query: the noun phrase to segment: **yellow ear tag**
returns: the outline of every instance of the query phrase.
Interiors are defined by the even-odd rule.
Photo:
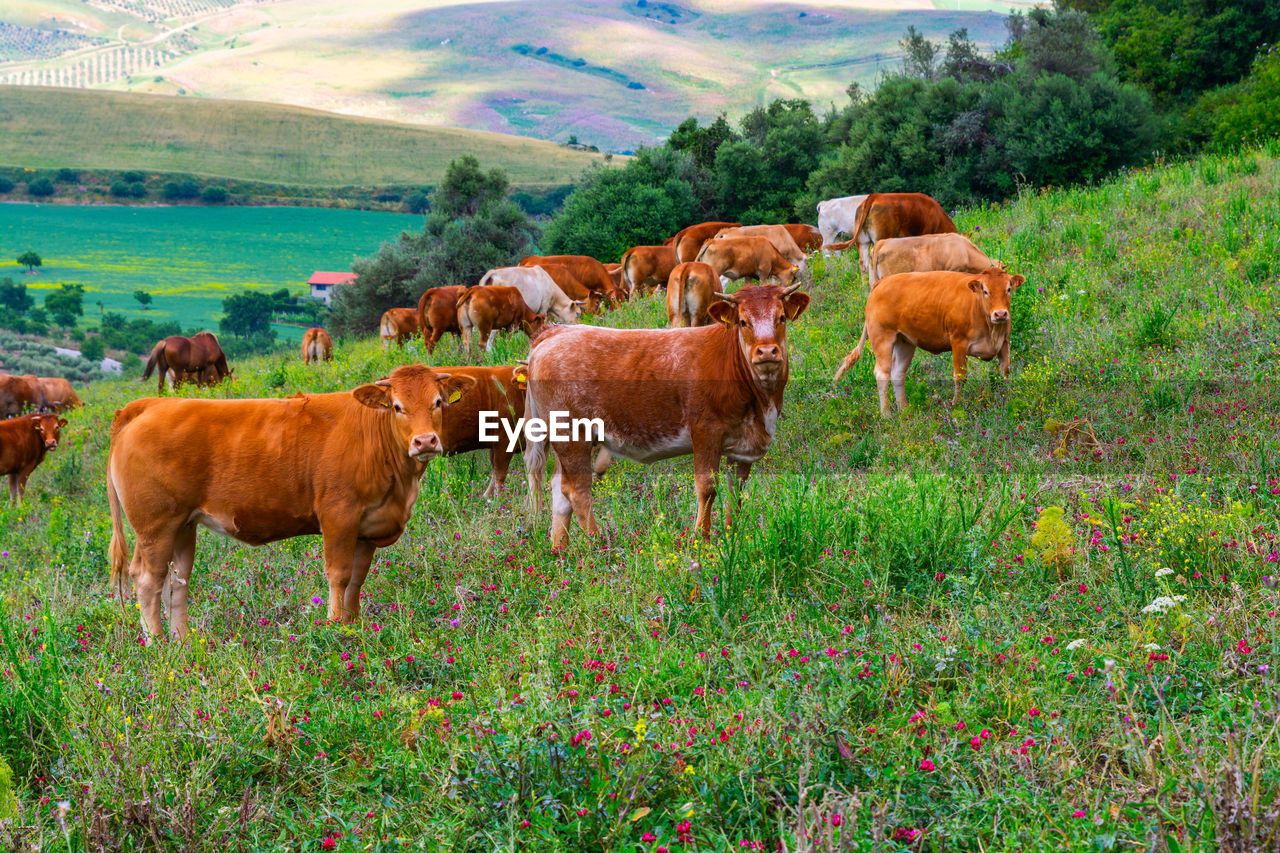
[[[447,400],[449,404],[455,403],[460,400],[462,395],[460,391],[454,391]]]
[[[518,387],[522,389],[526,387],[527,379],[527,374],[522,370],[514,373],[513,378]]]

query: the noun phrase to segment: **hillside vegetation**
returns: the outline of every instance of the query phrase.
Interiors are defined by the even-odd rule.
[[[263,103],[0,85],[0,164],[33,168],[136,169],[151,172],[173,172],[309,186],[333,186],[405,184],[428,185],[437,182],[450,162],[467,153],[504,166],[514,185],[543,186],[566,183],[602,156],[527,138],[451,128],[428,128]]]
[[[0,764],[0,843],[47,849],[419,849],[800,850],[1271,850],[1280,818],[1278,562],[1280,558],[1280,259],[1280,145],[1129,173],[1094,188],[1022,193],[1004,205],[959,211],[957,221],[985,250],[1028,278],[1014,300],[1012,381],[976,361],[959,409],[950,409],[950,358],[919,354],[908,376],[910,412],[881,421],[867,357],[838,389],[828,379],[861,328],[864,291],[853,256],[812,259],[809,311],[789,328],[792,377],[774,445],[747,485],[738,522],[705,546],[690,536],[694,505],[691,461],[615,466],[595,488],[603,540],[588,543],[576,529],[567,554],[548,553],[546,518],[528,519],[519,464],[501,500],[481,501],[488,463],[475,455],[430,463],[406,536],[374,561],[361,626],[324,625],[325,585],[318,536],[253,550],[202,530],[192,580],[192,642],[141,648],[137,612],[107,591],[108,514],[103,479],[112,411],[147,390],[134,379],[94,386],[18,509],[0,508],[0,754],[13,769],[14,804]],[[298,357],[239,361],[234,385],[196,394],[266,396],[352,388],[422,355],[419,344],[385,357],[374,340],[340,340],[334,363],[307,369]],[[666,314],[656,298],[608,314],[607,324],[656,327]],[[505,363],[527,352],[524,337],[501,338],[488,360]],[[438,366],[465,358],[451,339],[431,359]]]

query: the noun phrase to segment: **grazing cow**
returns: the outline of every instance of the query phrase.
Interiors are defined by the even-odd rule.
[[[322,535],[329,592],[328,618],[340,622],[359,618],[361,589],[376,549],[397,542],[410,516],[426,464],[442,452],[442,418],[451,397],[467,392],[476,380],[439,374],[421,365],[398,367],[389,378],[345,392],[266,399],[215,400],[147,398],[133,401],[117,412],[112,425],[106,480],[113,531],[109,548],[112,582],[123,598],[126,568],[136,591],[148,640],[162,634],[161,597],[166,595],[172,634],[180,638],[188,634],[187,598],[198,524],[254,546],[311,533]],[[121,514],[137,534],[136,548],[131,560]]]
[[[957,233],[946,233],[908,237],[884,239],[876,242],[871,251],[872,288],[881,279],[889,275],[907,272],[948,271],[978,273],[1000,264],[984,254],[964,235]]]
[[[68,422],[54,414],[31,414],[0,422],[0,475],[8,475],[9,494],[12,502],[17,505],[23,496],[28,478],[33,471],[44,459],[47,452],[57,448],[60,438],[60,428],[66,426]]]
[[[519,267],[532,267],[547,264],[557,264],[568,268],[584,287],[598,294],[601,299],[607,302],[612,299],[615,292],[613,281],[604,265],[595,258],[582,255],[553,255],[549,256],[526,256],[519,262]],[[566,319],[562,322],[574,322]]]
[[[57,413],[82,406],[82,402],[67,379],[59,377],[42,377],[38,378],[46,399],[45,407],[50,411]]]
[[[301,346],[304,363],[309,364],[322,361],[331,361],[333,357],[333,342],[331,337],[324,328],[314,327],[307,330],[304,334]]]
[[[627,291],[632,294],[645,295],[648,288],[665,287],[672,271],[678,263],[674,248],[665,246],[636,246],[627,250],[622,257],[623,277]]]
[[[202,331],[191,337],[170,336],[157,343],[151,351],[141,380],[146,382],[154,368],[159,370],[158,393],[163,393],[166,378],[174,389],[187,378],[196,377],[200,384],[215,384],[232,375],[232,369],[228,366],[226,357],[215,335],[208,331]]]
[[[853,234],[859,208],[869,196],[864,194],[830,199],[817,203],[818,225],[822,244],[830,244],[835,242],[837,236],[842,233]]]
[[[464,347],[470,353],[472,329],[478,330],[480,348],[491,350],[493,331],[520,328],[532,339],[542,328],[546,320],[546,315],[532,310],[518,288],[501,285],[477,286],[466,289],[458,301],[457,316]]]
[[[538,265],[541,269],[545,270],[562,292],[571,300],[582,302],[584,314],[600,314],[603,298],[600,293],[587,289],[568,267],[558,264],[547,263]]]
[[[932,197],[919,193],[887,193],[883,194],[870,194],[860,207],[850,236],[858,245],[861,264],[869,282],[873,281],[870,257],[870,245],[883,239],[942,233],[955,233],[957,229],[952,221]]]
[[[888,389],[891,382],[899,409],[906,408],[905,375],[917,348],[936,354],[949,350],[952,354],[955,389],[952,405],[958,405],[970,355],[989,361],[998,356],[1001,370],[1008,378],[1012,293],[1025,281],[1022,275],[1010,275],[1002,268],[990,268],[978,274],[944,271],[895,274],[880,280],[867,297],[864,328],[855,349],[843,360],[832,381],[836,382],[859,360],[868,337],[875,357],[875,374],[882,416],[888,416]]]
[[[755,225],[726,229],[717,233],[713,239],[720,240],[732,237],[742,237],[747,236],[764,237],[777,249],[779,253],[794,265],[802,265],[806,259],[806,254],[799,246],[786,225]]]
[[[789,372],[786,325],[804,312],[810,297],[796,291],[798,284],[785,290],[772,285],[745,287],[730,297],[721,293],[709,310],[715,324],[691,329],[617,329],[581,326],[549,328],[532,346],[528,368],[527,416],[545,418],[553,411],[571,419],[599,419],[603,424],[603,438],[580,431],[527,442],[525,457],[531,503],[539,504],[549,441],[556,453],[552,486],[553,517],[550,544],[557,549],[565,545],[571,512],[589,535],[597,530],[591,506],[592,446],[600,443],[608,454],[646,463],[693,453],[698,507],[697,527],[709,538],[711,504],[722,457],[736,462],[738,478],[745,480],[752,464],[762,458],[772,441]]]
[[[690,262],[696,259],[704,244],[725,228],[738,227],[742,224],[738,222],[726,222],[710,221],[686,227],[679,232],[672,238],[677,257],[677,262]]]
[[[415,308],[393,308],[387,310],[382,316],[380,323],[380,335],[384,351],[388,350],[393,339],[398,348],[403,348],[405,342],[418,333],[418,314]]]
[[[9,418],[27,411],[41,411],[47,408],[47,398],[43,384],[33,375],[18,376],[0,373],[0,418]]]
[[[714,268],[704,263],[690,262],[680,264],[671,272],[667,287],[667,307],[669,326],[674,327],[692,327],[709,325],[711,321],[709,310],[720,282]]]
[[[548,272],[536,264],[519,267],[507,267],[491,270],[480,280],[480,286],[496,285],[513,287],[519,290],[525,302],[533,312],[547,315],[550,320],[567,323],[576,323],[580,317],[584,306],[582,302],[570,299],[557,285]]]
[[[793,280],[798,268],[779,253],[770,241],[763,237],[746,236],[708,240],[698,255],[697,261],[711,266],[718,276],[731,280],[749,278],[761,281],[773,280],[782,285],[789,285]]]
[[[621,263],[607,263],[603,265],[610,277],[612,284],[612,288],[610,296],[615,305],[620,303],[626,301],[628,295],[623,284],[623,272]]]
[[[463,284],[428,288],[419,299],[417,310],[419,326],[427,352],[431,355],[438,343],[446,333],[451,332],[460,336],[462,331],[458,323],[457,301],[467,289]]]
[[[481,450],[488,450],[491,468],[490,479],[482,496],[488,499],[503,490],[514,450],[508,450],[510,434],[517,432],[519,421],[524,416],[526,379],[524,367],[499,366],[489,367],[449,366],[436,368],[452,376],[465,376],[475,380],[475,385],[445,409],[443,423],[444,455],[449,456]],[[480,435],[480,412],[497,412],[497,420],[505,425],[497,427],[498,441],[482,441]]]

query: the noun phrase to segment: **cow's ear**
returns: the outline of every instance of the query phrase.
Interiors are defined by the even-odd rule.
[[[64,418],[60,418],[58,421],[59,428],[64,428],[68,425],[68,421]]]
[[[43,433],[43,427],[41,421],[38,419],[33,419],[31,422],[34,430],[37,432]]]
[[[443,399],[446,405],[458,402],[477,382],[473,377],[460,375],[453,375],[443,382],[441,387]]]
[[[737,318],[737,305],[723,300],[717,300],[710,305],[708,309],[709,316],[715,321],[731,327],[735,325]]]
[[[390,402],[389,389],[375,384],[367,384],[355,388],[352,393],[356,400],[369,408],[390,408]]]
[[[1016,274],[1010,277],[1010,282],[1011,288],[1015,290],[1025,282],[1025,277],[1019,274]]]
[[[968,288],[975,293],[979,293],[983,287],[982,281],[978,279],[972,279],[967,282]]]
[[[808,293],[796,292],[787,297],[784,303],[784,309],[788,320],[795,320],[804,313],[810,302],[810,297]]]

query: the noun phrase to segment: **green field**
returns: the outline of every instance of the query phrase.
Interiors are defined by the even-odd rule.
[[[359,626],[326,625],[319,536],[253,550],[201,530],[191,585],[192,640],[142,648],[136,611],[107,588],[109,522],[103,475],[113,411],[146,391],[135,381],[94,384],[19,508],[0,505],[0,753],[14,773],[0,788],[0,846],[22,849],[224,850],[882,851],[1266,851],[1280,838],[1280,313],[1280,147],[1130,172],[1094,188],[1028,192],[1002,206],[958,211],[957,224],[1027,280],[1013,301],[1012,380],[976,360],[959,408],[950,408],[951,357],[918,354],[907,378],[910,411],[881,420],[868,356],[838,388],[829,379],[862,327],[865,290],[852,257],[815,258],[807,282],[814,301],[787,332],[792,372],[772,449],[752,473],[731,529],[722,529],[723,489],[709,545],[690,536],[695,504],[691,460],[615,465],[593,489],[604,536],[549,553],[546,517],[529,518],[520,461],[504,498],[481,500],[489,463],[475,455],[431,462],[404,538],[374,559]],[[278,396],[352,388],[422,355],[417,345],[384,357],[375,339],[341,343],[334,363],[308,369],[295,354],[239,361],[233,384],[190,395]],[[659,326],[666,316],[657,298],[629,304],[603,319],[617,326]],[[524,336],[502,337],[490,358],[507,363],[528,351]],[[465,358],[452,338],[434,354],[437,366]]]
[[[107,310],[159,320],[173,319],[185,328],[215,328],[222,313],[222,298],[244,289],[274,290],[284,287],[297,294],[307,293],[306,281],[315,270],[349,270],[354,257],[373,252],[381,242],[391,240],[403,229],[421,229],[421,217],[398,214],[303,208],[140,207],[0,204],[0,275],[24,282],[41,302],[43,292],[71,282],[85,285],[85,325],[96,325],[99,300]],[[13,259],[30,248],[38,252],[45,262],[37,275],[25,275]],[[131,294],[140,289],[150,291],[155,298],[145,315]],[[285,338],[300,338],[301,331],[291,326],[276,327]]]
[[[429,128],[262,103],[0,85],[0,165],[45,168],[109,169],[183,173],[317,187],[400,184],[428,186],[438,183],[450,161],[467,154],[477,156],[487,168],[500,163],[515,186],[544,186],[568,183],[599,156],[524,137],[449,128]]]

